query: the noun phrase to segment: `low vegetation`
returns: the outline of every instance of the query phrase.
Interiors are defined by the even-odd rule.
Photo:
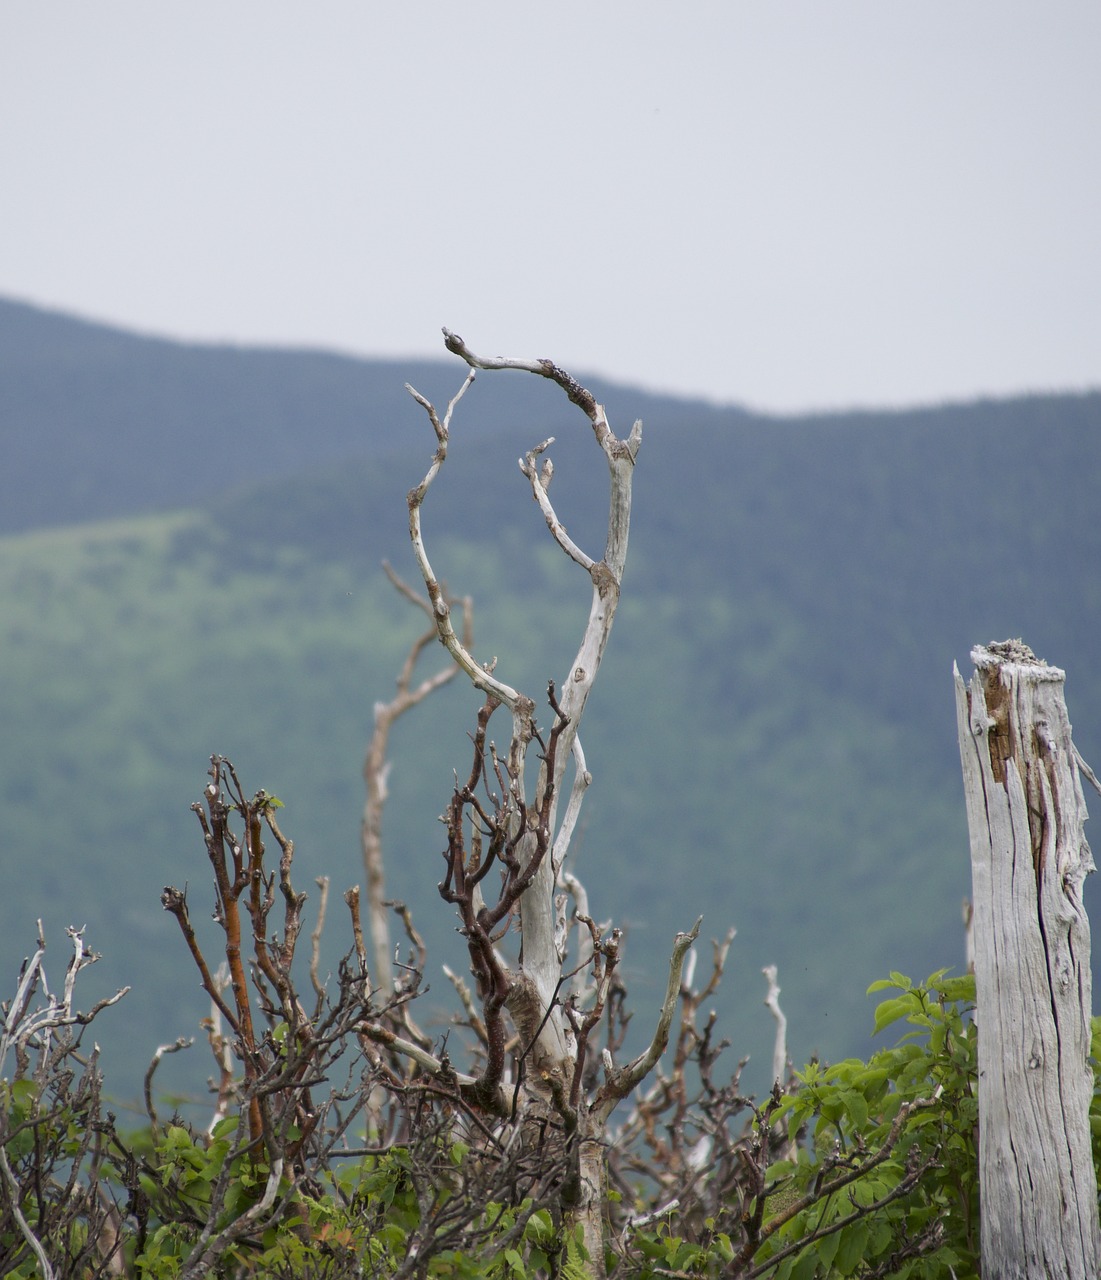
[[[0,1268],[6,1277],[131,1277],[586,1276],[593,1273],[580,1236],[562,1229],[572,1173],[568,1137],[553,1115],[513,1126],[479,1107],[462,1085],[479,1058],[479,1017],[472,1005],[458,1019],[444,1051],[451,1074],[420,1066],[401,1047],[426,1044],[414,1021],[423,984],[413,930],[398,989],[381,1008],[366,981],[365,956],[355,945],[327,981],[309,964],[309,992],[284,979],[285,940],[257,937],[246,1000],[256,1008],[250,1048],[231,1029],[242,1022],[227,969],[207,969],[216,998],[203,1032],[211,1054],[211,1096],[203,1122],[157,1112],[154,1065],[150,1065],[146,1124],[126,1129],[105,1103],[96,1039],[111,1037],[114,1008],[78,1010],[75,981],[94,957],[77,933],[67,975],[56,990],[46,982],[45,947],[41,941],[4,1010],[1,1171],[7,1190],[0,1209]],[[978,1276],[973,980],[936,974],[919,985],[896,973],[878,985],[877,1030],[902,1038],[864,1060],[809,1064],[757,1102],[742,1094],[737,1067],[703,1007],[722,974],[725,947],[718,945],[701,983],[686,974],[668,1060],[618,1119],[607,1148],[605,1267],[609,1276],[962,1277]],[[226,815],[242,833],[251,820],[274,818],[272,796],[242,797],[234,779]],[[627,993],[617,986],[600,1037],[614,1045],[626,1014]],[[276,878],[284,909],[301,910],[282,844]],[[167,907],[187,920],[184,902],[170,892]],[[213,777],[233,779],[226,762],[216,762]],[[352,898],[348,918],[354,933],[358,906]]]

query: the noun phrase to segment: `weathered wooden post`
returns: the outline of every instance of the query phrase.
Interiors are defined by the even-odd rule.
[[[978,1037],[978,1078],[982,1274],[985,1280],[1095,1279],[1101,1272],[1096,1183],[1088,1119],[1093,1080],[1089,1065],[1091,1004],[1090,931],[1082,900],[1083,880],[1095,865],[1083,829],[1087,816],[1064,698],[1065,673],[1039,660],[1018,640],[972,649],[976,670],[967,688],[955,668],[958,732],[969,826],[973,885]]]

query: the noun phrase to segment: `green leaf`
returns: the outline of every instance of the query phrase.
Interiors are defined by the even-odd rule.
[[[727,1233],[721,1232],[716,1237],[711,1249],[723,1264],[730,1264],[736,1255],[733,1243]]]
[[[10,1087],[12,1102],[25,1107],[35,1101],[39,1095],[39,1087],[33,1080],[20,1079],[12,1083]]]
[[[236,1115],[230,1115],[225,1117],[216,1123],[212,1131],[212,1137],[215,1139],[222,1139],[230,1137],[235,1133],[238,1126],[239,1117]]]
[[[864,1069],[864,1064],[860,1059],[851,1058],[842,1060],[830,1067],[827,1073],[828,1079],[839,1084],[850,1084],[855,1076]]]
[[[839,1233],[841,1237],[835,1259],[835,1269],[838,1274],[846,1276],[851,1275],[864,1258],[867,1243],[868,1225],[867,1220],[861,1220]]]
[[[858,1082],[865,1095],[877,1091],[886,1083],[890,1076],[890,1071],[882,1067],[869,1067],[859,1078]]]
[[[976,998],[975,979],[973,974],[943,980],[935,989],[939,991],[947,1001],[954,1002],[973,1004]]]
[[[555,1239],[555,1230],[552,1217],[548,1210],[544,1209],[532,1214],[525,1225],[524,1232],[524,1237],[537,1245],[548,1246],[553,1244]]]
[[[915,1004],[909,995],[883,1001],[878,1005],[875,1013],[874,1034],[878,1034],[880,1031],[912,1013]]]
[[[813,1251],[809,1250],[799,1256],[795,1262],[789,1274],[792,1280],[813,1280],[818,1271],[817,1257]]]
[[[891,1222],[882,1216],[876,1215],[870,1222],[868,1249],[869,1256],[876,1257],[885,1252],[894,1239],[894,1233]]]
[[[164,1143],[165,1148],[171,1151],[184,1149],[193,1145],[191,1136],[186,1129],[178,1125],[171,1124],[166,1127]]]
[[[818,1261],[828,1269],[833,1263],[840,1245],[842,1232],[838,1231],[819,1240],[815,1247]]]
[[[523,1257],[515,1248],[509,1248],[504,1251],[504,1258],[513,1274],[520,1277],[524,1277],[526,1273]]]
[[[863,1094],[855,1090],[846,1090],[841,1096],[845,1107],[857,1128],[862,1130],[867,1124],[869,1111],[868,1104]]]

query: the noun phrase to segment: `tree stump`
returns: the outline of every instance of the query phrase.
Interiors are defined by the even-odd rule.
[[[981,1253],[984,1280],[1093,1278],[1101,1274],[1096,1184],[1088,1120],[1094,1079],[1089,1064],[1091,1020],[1090,930],[1082,899],[1083,881],[1095,865],[1083,829],[1087,816],[1064,698],[1065,673],[1039,660],[1018,640],[972,649],[975,672],[967,688],[954,669],[960,751],[968,818],[973,882],[980,1147]]]

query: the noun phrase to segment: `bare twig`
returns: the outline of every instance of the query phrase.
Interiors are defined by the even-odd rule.
[[[30,1227],[20,1208],[20,1190],[8,1161],[4,1145],[0,1143],[0,1178],[3,1182],[10,1204],[10,1211],[15,1218],[21,1234],[38,1261],[43,1280],[53,1280],[56,1274],[49,1261],[45,1249]]]
[[[323,933],[326,915],[330,881],[328,876],[320,876],[315,879],[319,892],[317,919],[315,927],[311,935],[311,953],[309,970],[312,986],[319,1002],[317,1008],[319,1014],[326,990],[320,979],[320,944]]]
[[[1096,791],[1101,795],[1101,783],[1095,773],[1075,746],[1074,750],[1075,758],[1078,767]]]
[[[194,1042],[194,1038],[181,1036],[175,1042],[158,1046],[145,1073],[143,1083],[144,1100],[147,1114],[154,1132],[158,1130],[159,1124],[152,1096],[152,1085],[153,1077],[163,1057],[168,1054],[175,1053],[190,1047]]]

